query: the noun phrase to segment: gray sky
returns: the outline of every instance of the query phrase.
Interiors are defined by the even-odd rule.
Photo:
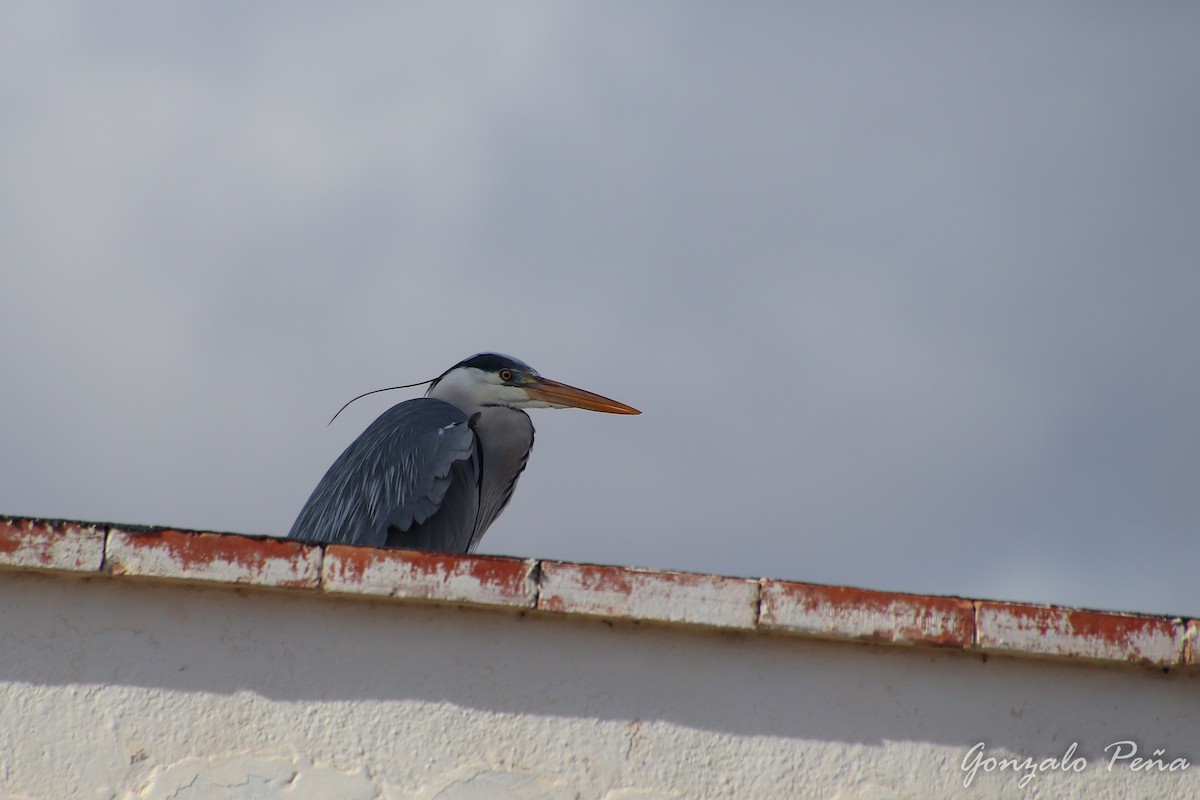
[[[0,31],[0,369],[6,381],[0,431],[0,512],[282,534],[330,462],[380,411],[420,390],[370,397],[324,427],[344,400],[369,389],[428,378],[478,350],[510,352],[551,376],[638,406],[642,417],[536,410],[537,447],[513,502],[481,544],[487,552],[1194,615],[1200,500],[1200,64],[1200,4],[781,4],[603,3],[273,4],[13,4]]]

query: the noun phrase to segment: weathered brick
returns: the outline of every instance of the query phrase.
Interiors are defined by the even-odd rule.
[[[227,534],[187,532],[173,530],[127,531],[115,528],[110,531],[106,563],[111,574],[272,587],[317,588],[319,584],[321,548],[287,540]]]
[[[416,599],[462,604],[531,608],[534,604],[536,592],[533,576],[536,568],[536,561],[494,556],[463,555],[331,545],[326,550],[322,579],[324,590],[332,592]]]
[[[971,601],[959,598],[907,594],[775,580],[763,580],[760,628],[830,638],[964,648],[971,647],[974,639],[974,609]]]
[[[105,532],[93,525],[81,523],[14,518],[0,518],[0,567],[95,572],[101,569],[104,556]]]
[[[977,605],[978,645],[984,649],[1017,653],[1124,662],[1149,666],[1175,666],[1183,663],[1184,631],[1182,621],[1170,618],[1083,610],[1052,606],[988,601],[979,601]]]
[[[549,561],[542,562],[538,608],[545,611],[637,620],[740,629],[753,629],[757,618],[758,586],[756,581],[704,574],[661,571],[610,566],[579,564]]]

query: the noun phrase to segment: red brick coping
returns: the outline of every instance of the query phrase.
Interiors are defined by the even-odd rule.
[[[762,578],[757,580],[704,574],[482,555],[455,555],[331,545],[318,547],[275,538],[98,523],[0,517],[0,570],[33,570],[239,587],[254,587],[540,612],[656,624],[849,641],[943,648],[1020,657],[1042,657],[1186,669],[1200,667],[1199,620],[952,597],[908,594]]]

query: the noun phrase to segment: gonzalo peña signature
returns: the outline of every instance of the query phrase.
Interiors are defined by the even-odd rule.
[[[1077,754],[1078,742],[1072,742],[1061,757],[1049,757],[1038,760],[1027,756],[997,757],[984,754],[986,746],[982,741],[970,747],[960,766],[964,773],[964,787],[970,787],[980,769],[985,773],[1009,771],[1022,774],[1017,783],[1022,789],[1041,774],[1052,772],[1083,772],[1088,766],[1087,757]],[[1104,748],[1106,756],[1101,763],[1108,772],[1118,768],[1147,772],[1175,772],[1188,769],[1192,764],[1184,757],[1167,758],[1165,749],[1154,749],[1149,757],[1138,756],[1138,745],[1130,740],[1121,740],[1110,744]]]

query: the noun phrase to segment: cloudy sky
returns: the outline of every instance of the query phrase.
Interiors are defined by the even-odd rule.
[[[640,407],[641,417],[536,410],[537,446],[513,503],[481,543],[486,552],[1167,613],[1199,614],[1200,448],[1200,4],[350,3],[66,3],[9,5],[0,32],[0,367],[0,513],[282,534],[331,461],[381,410],[420,391],[372,396],[325,425],[344,400],[369,389],[428,378],[478,350],[510,352],[549,375]]]

